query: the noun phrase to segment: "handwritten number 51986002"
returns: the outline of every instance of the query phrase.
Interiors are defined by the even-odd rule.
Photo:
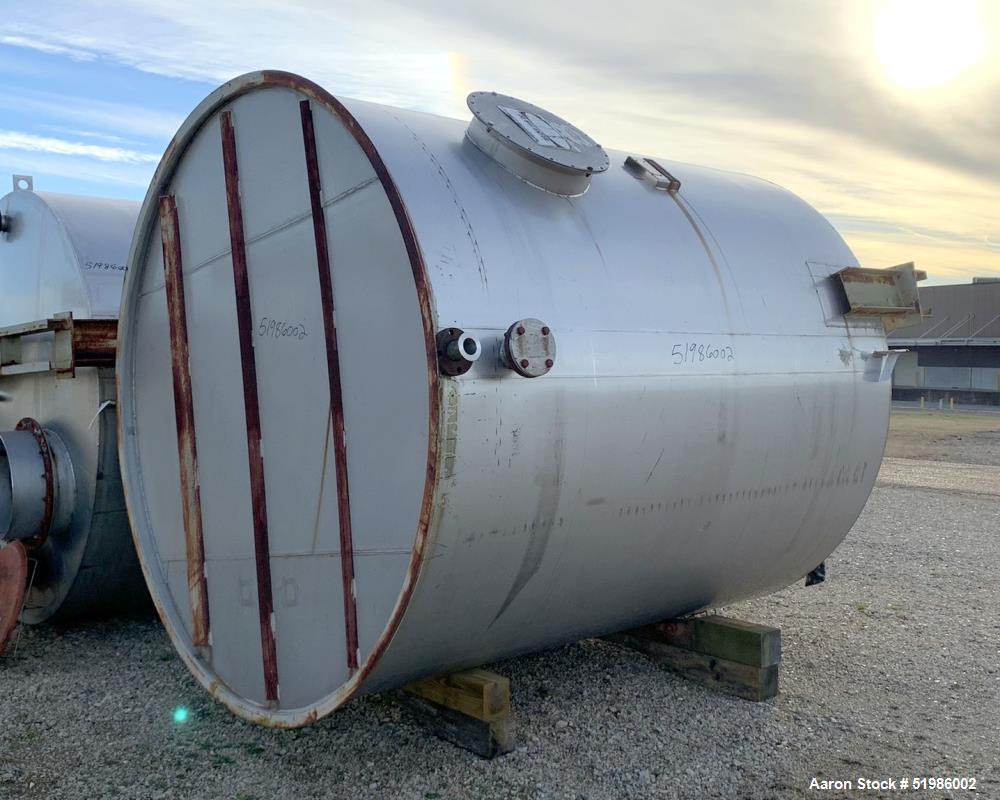
[[[277,339],[284,338],[291,338],[295,340],[302,340],[308,335],[304,322],[297,324],[264,316],[261,320],[258,326],[257,332],[258,336]]]
[[[674,344],[672,351],[672,360],[675,365],[690,363],[698,363],[707,361],[730,362],[735,360],[735,351],[731,345],[725,345],[719,346],[701,342],[686,342]]]

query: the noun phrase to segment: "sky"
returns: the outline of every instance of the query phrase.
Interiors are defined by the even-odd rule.
[[[140,199],[170,138],[190,111],[219,83],[257,68],[298,71],[339,95],[468,119],[465,96],[475,89],[495,90],[534,102],[573,122],[606,147],[753,174],[795,191],[829,218],[865,266],[884,267],[911,261],[929,273],[928,284],[966,282],[974,275],[1000,277],[1000,0],[626,0],[616,3],[593,0],[255,0],[38,0],[4,4],[0,24],[0,191],[11,174],[31,174],[37,190]]]

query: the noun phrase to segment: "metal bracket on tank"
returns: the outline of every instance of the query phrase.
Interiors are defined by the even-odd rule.
[[[897,360],[901,355],[910,351],[906,349],[891,349],[875,351],[869,354],[861,354],[865,362],[864,375],[865,379],[872,382],[884,382],[890,380]]]
[[[628,156],[624,163],[625,169],[631,174],[638,179],[651,184],[652,188],[674,194],[681,188],[681,182],[654,159],[644,157]]]
[[[833,276],[840,281],[848,308],[844,315],[847,319],[881,319],[886,332],[921,322],[922,317],[917,282],[926,278],[926,273],[915,269],[913,262],[885,269],[853,267],[842,269]]]
[[[0,377],[36,373],[55,372],[58,377],[70,378],[75,377],[75,368],[88,366],[103,367],[114,366],[117,337],[117,320],[109,319],[74,320],[71,311],[55,315],[51,318],[0,328]],[[49,358],[32,356],[31,360],[25,361],[24,338],[53,333],[49,341]]]
[[[20,191],[33,191],[33,177],[28,175],[20,175],[14,174],[12,178],[13,189],[15,192]],[[11,220],[10,216],[0,212],[0,234],[9,233],[11,228]]]

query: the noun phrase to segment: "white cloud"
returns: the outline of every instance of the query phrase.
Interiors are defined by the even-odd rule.
[[[65,137],[71,137],[75,139],[88,139],[118,146],[141,147],[141,142],[106,132],[82,129],[59,125],[44,123],[39,123],[38,129],[47,133],[53,133]]]
[[[126,148],[80,143],[52,137],[45,137],[23,132],[0,130],[0,150],[17,150],[47,153],[55,155],[82,156],[102,161],[132,164],[157,163],[160,159],[159,155],[140,152]]]
[[[30,49],[49,54],[66,56],[79,61],[91,61],[96,58],[95,54],[89,51],[68,47],[45,40],[25,36],[3,35],[0,39],[0,44]]]
[[[349,0],[337,4],[288,0],[279,8],[267,0],[139,0],[126,5],[99,0],[85,4],[67,0],[48,0],[45,25],[38,22],[37,11],[15,7],[6,13],[4,26],[13,36],[32,43],[32,47],[51,46],[118,62],[149,73],[217,84],[243,73],[259,69],[285,69],[308,76],[344,96],[441,113],[450,109],[450,55],[439,39],[432,37],[419,15],[384,4],[383,0]]]
[[[59,155],[38,151],[0,150],[0,176],[6,182],[12,174],[35,175],[35,190],[45,191],[51,188],[47,181],[52,178],[63,178],[85,183],[95,188],[88,190],[97,195],[139,199],[143,197],[153,174],[154,166],[116,162],[106,162],[86,157]],[[0,195],[7,190],[0,185]]]
[[[185,113],[167,113],[133,104],[102,101],[91,98],[52,92],[21,90],[10,86],[0,93],[0,109],[36,115],[85,126],[87,130],[102,129],[114,136],[125,134],[145,138],[167,141],[173,136],[185,118]]]

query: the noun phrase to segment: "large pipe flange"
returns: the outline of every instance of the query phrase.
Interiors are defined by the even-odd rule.
[[[75,477],[69,452],[62,440],[53,430],[45,429],[34,419],[24,417],[13,430],[0,432],[0,541],[21,541],[28,548],[39,548],[51,533],[64,530],[69,524],[72,517],[76,488]]]

